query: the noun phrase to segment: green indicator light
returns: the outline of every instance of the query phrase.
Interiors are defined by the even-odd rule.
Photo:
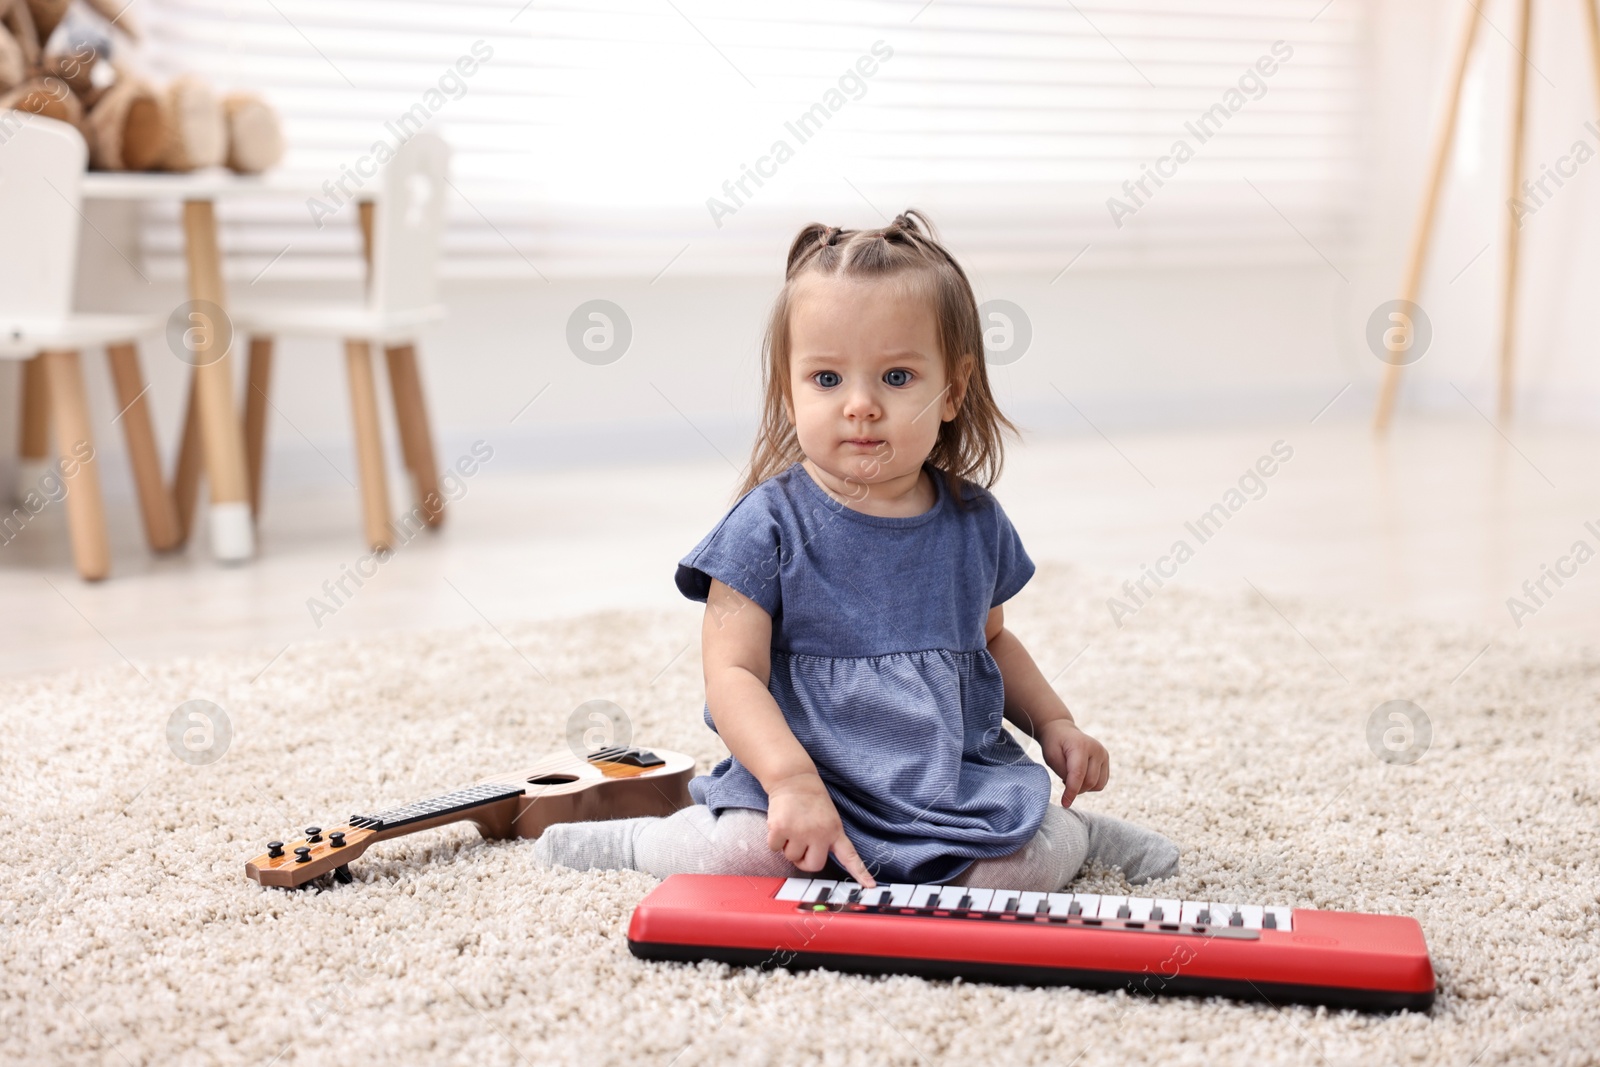
[[[821,904],[817,904],[813,906],[813,910],[818,912],[826,910],[826,905]]]

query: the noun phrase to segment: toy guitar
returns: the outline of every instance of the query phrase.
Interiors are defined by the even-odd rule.
[[[537,838],[550,824],[669,814],[690,804],[687,786],[695,768],[692,757],[670,751],[610,747],[581,758],[567,751],[547,755],[525,770],[484,779],[476,785],[375,815],[359,815],[325,833],[321,827],[308,827],[303,838],[286,846],[281,840],[268,842],[268,852],[247,862],[244,873],[263,886],[295,888],[331,871],[342,884],[353,880],[347,865],[377,842],[460,821],[471,821],[486,839]]]

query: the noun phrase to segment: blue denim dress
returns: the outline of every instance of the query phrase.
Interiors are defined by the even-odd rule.
[[[848,836],[877,880],[938,884],[957,876],[976,859],[1007,855],[1026,845],[1038,831],[1049,801],[1050,777],[1003,728],[1004,683],[983,634],[989,609],[1014,596],[1036,569],[994,495],[970,482],[963,482],[964,509],[950,496],[943,472],[925,462],[939,498],[931,510],[915,516],[878,518],[836,502],[798,462],[744,495],[677,567],[675,582],[685,597],[704,602],[713,577],[750,598],[773,618],[769,691],[828,788]],[[761,783],[731,755],[690,783],[691,797],[717,814],[728,808],[768,809]],[[704,721],[716,729],[707,705]]]

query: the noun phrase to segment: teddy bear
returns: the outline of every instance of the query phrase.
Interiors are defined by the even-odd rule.
[[[259,173],[277,164],[285,150],[277,112],[259,95],[242,91],[218,95],[202,77],[185,73],[158,87],[123,53],[142,38],[139,29],[119,0],[0,0],[0,108],[36,113],[75,125],[86,139],[92,170],[186,172],[204,167],[225,166],[239,173]]]

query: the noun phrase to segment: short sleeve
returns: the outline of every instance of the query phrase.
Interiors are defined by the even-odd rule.
[[[691,600],[705,602],[709,596],[711,578],[715,578],[754,601],[770,615],[776,616],[781,602],[780,565],[783,549],[780,524],[765,503],[768,496],[757,488],[739,501],[677,566],[675,582],[680,591]]]
[[[998,564],[995,587],[990,605],[991,609],[1010,599],[1029,581],[1035,572],[1035,565],[1023,547],[1020,537],[998,502],[991,497],[995,518]]]

